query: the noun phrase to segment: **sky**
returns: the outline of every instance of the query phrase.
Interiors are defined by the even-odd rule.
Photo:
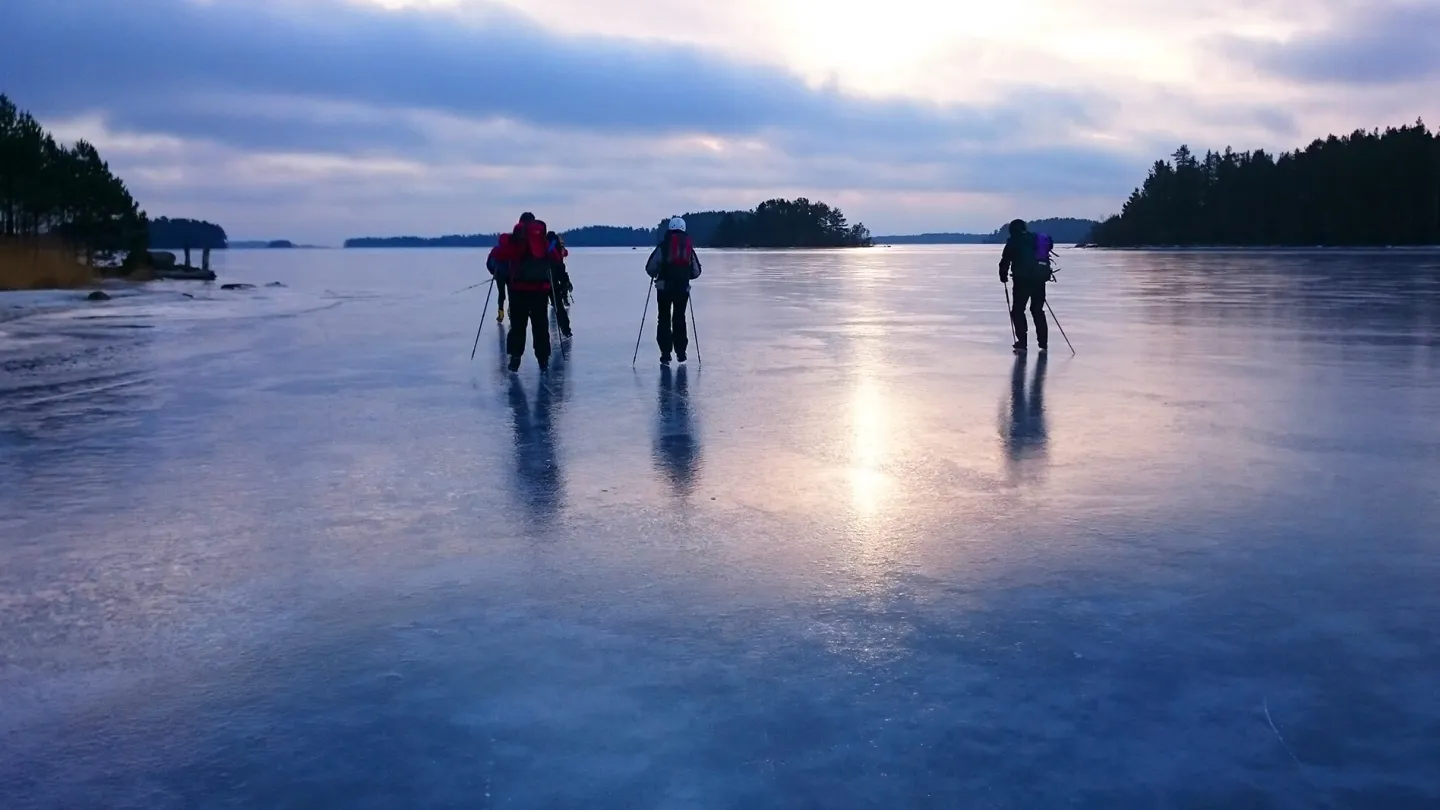
[[[804,196],[834,204],[878,234],[991,230],[1010,219],[1114,214],[1154,161],[1179,147],[1286,150],[1331,133],[1440,119],[1440,0],[985,0],[3,0],[0,29],[0,89],[62,139],[93,141],[151,216],[196,217],[221,223],[233,238],[282,238],[336,245],[349,236],[494,232],[530,209],[559,229],[591,224],[645,225],[687,210],[750,208],[766,198]]]

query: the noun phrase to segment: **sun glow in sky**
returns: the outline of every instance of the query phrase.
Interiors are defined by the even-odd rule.
[[[752,206],[764,197],[800,194],[833,202],[877,233],[991,229],[1014,216],[1101,216],[1115,212],[1151,162],[1186,142],[1194,148],[1289,149],[1329,133],[1440,118],[1440,4],[1431,0],[1009,0],[383,0],[8,0],[0,36],[0,90],[65,138],[91,138],[151,214],[213,218],[238,237],[280,237],[332,243],[359,234],[471,232],[505,226],[518,208],[543,208],[553,225],[647,224],[672,211]]]

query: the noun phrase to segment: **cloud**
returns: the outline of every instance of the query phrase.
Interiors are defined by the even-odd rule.
[[[1353,8],[1321,29],[1302,33],[1285,40],[1227,37],[1219,40],[1219,50],[1233,58],[1237,58],[1270,75],[1297,82],[1348,85],[1380,85],[1417,83],[1440,77],[1440,2],[1404,0],[1400,2],[1376,2]]]
[[[656,41],[558,35],[503,6],[471,6],[468,12],[384,11],[335,2],[292,5],[230,1],[200,4],[175,0],[66,0],[7,0],[6,25],[0,41],[12,90],[57,113],[81,111],[103,94],[120,116],[158,115],[160,104],[183,103],[171,116],[222,121],[210,102],[215,95],[303,99],[439,111],[478,117],[502,117],[541,127],[666,134],[692,131],[735,136],[775,128],[825,133],[828,138],[946,140],[962,135],[993,138],[1024,123],[1025,108],[934,107],[907,100],[862,99],[808,86],[797,76],[773,66],[728,59],[688,46]]]
[[[649,223],[662,211],[748,205],[785,193],[857,201],[847,213],[881,231],[983,229],[1016,213],[1005,207],[1049,198],[1086,202],[1087,210],[1043,212],[1104,215],[1139,181],[1150,160],[1173,149],[1186,122],[1200,117],[1259,134],[1295,129],[1294,119],[1258,101],[1198,100],[1182,90],[1161,92],[1135,81],[1106,89],[992,81],[985,101],[943,103],[902,96],[866,96],[808,82],[790,68],[681,41],[553,30],[513,6],[478,1],[441,9],[387,9],[357,0],[6,0],[0,31],[0,90],[70,137],[91,137],[152,213],[213,217],[237,233],[332,241],[357,233],[493,229],[527,200],[550,206],[552,224]],[[993,58],[1026,55],[1016,46],[994,50]]]

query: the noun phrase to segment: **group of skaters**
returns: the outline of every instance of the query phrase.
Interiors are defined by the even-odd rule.
[[[551,351],[549,312],[553,307],[563,341],[573,337],[568,308],[573,301],[573,285],[565,262],[569,254],[562,237],[529,212],[525,212],[510,233],[502,234],[487,258],[487,268],[496,282],[499,301],[497,320],[503,323],[508,292],[510,323],[506,344],[510,372],[518,372],[525,351],[527,324],[533,339],[534,354],[542,371],[548,370]],[[671,217],[664,235],[648,257],[645,267],[655,290],[658,307],[656,338],[663,364],[686,362],[689,339],[685,318],[690,299],[691,283],[701,275],[702,267],[683,217]],[[1053,280],[1053,241],[1047,235],[1030,231],[1025,220],[1012,220],[999,265],[1000,280],[1007,285],[1013,274],[1014,294],[1010,307],[1015,353],[1024,354],[1028,349],[1027,307],[1034,321],[1037,344],[1041,353],[1048,351],[1048,326],[1045,315],[1046,283]]]
[[[487,258],[487,268],[496,282],[499,302],[497,321],[504,323],[507,296],[510,309],[510,325],[505,345],[511,372],[519,371],[526,346],[528,325],[533,341],[534,354],[542,372],[548,370],[552,348],[549,329],[549,310],[553,308],[563,341],[574,337],[568,310],[575,290],[565,262],[569,254],[562,238],[529,212],[524,212],[510,233],[502,234]],[[692,282],[703,270],[692,239],[688,235],[683,217],[670,218],[665,235],[647,259],[646,268],[656,294],[659,315],[656,334],[662,364],[670,364],[673,353],[675,361],[686,363],[689,338],[685,320]]]
[[[487,268],[494,279],[498,297],[497,322],[504,323],[507,297],[510,309],[510,327],[507,339],[510,371],[518,371],[525,349],[527,324],[533,333],[535,355],[542,370],[548,369],[551,347],[549,325],[549,311],[553,306],[563,341],[574,337],[567,308],[573,299],[573,288],[566,264],[568,253],[561,236],[551,230],[531,212],[524,212],[510,233],[501,235],[487,257]]]

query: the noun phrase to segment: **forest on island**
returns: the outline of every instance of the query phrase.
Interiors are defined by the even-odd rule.
[[[1229,148],[1199,156],[1185,146],[1153,165],[1142,186],[1134,190],[1120,212],[1095,228],[1089,241],[1099,247],[1194,246],[1411,246],[1440,244],[1440,136],[1418,121],[1412,125],[1315,140],[1305,148],[1273,155],[1263,150],[1236,152]]]
[[[839,248],[868,247],[872,245],[871,233],[862,223],[850,224],[841,210],[822,202],[801,197],[793,200],[773,199],[761,203],[750,211],[710,212],[685,215],[688,229],[692,217],[706,226],[714,220],[713,232],[707,229],[691,231],[697,245],[715,248]]]
[[[224,249],[229,247],[227,234],[221,226],[207,221],[180,218],[174,219],[161,217],[150,222],[149,235],[149,244],[151,248],[160,250],[207,249]]]

